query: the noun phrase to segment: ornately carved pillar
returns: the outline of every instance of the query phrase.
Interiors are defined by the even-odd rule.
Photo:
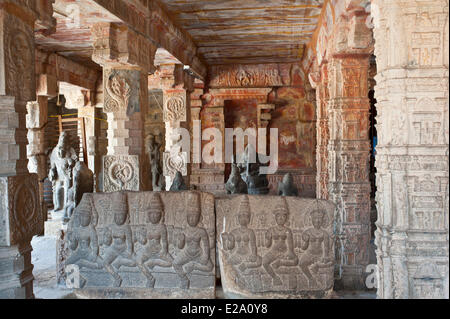
[[[191,123],[190,102],[190,94],[194,91],[193,78],[186,74],[183,70],[183,65],[179,64],[173,64],[171,65],[164,65],[160,66],[161,76],[162,80],[161,85],[163,92],[163,117],[165,124],[165,151],[163,157],[163,170],[166,181],[166,190],[170,190],[175,175],[178,171],[181,172],[185,180],[186,185],[191,185],[189,180],[191,167],[190,162],[189,150],[183,150],[180,143],[182,136],[176,133],[176,129],[183,128],[189,132]],[[192,138],[187,136],[185,138]]]
[[[324,87],[322,108],[326,108],[325,114],[319,114],[321,118],[327,117],[329,129],[328,151],[322,154],[320,166],[324,170],[326,158],[327,162],[328,176],[324,174],[323,178],[328,178],[328,190],[321,189],[321,196],[326,196],[337,205],[339,213],[337,220],[338,243],[337,248],[338,280],[335,286],[346,289],[365,289],[364,274],[369,261],[370,225],[370,200],[371,186],[369,180],[369,156],[370,152],[369,129],[369,115],[370,105],[368,93],[368,78],[369,60],[372,47],[372,37],[371,30],[365,25],[367,13],[361,8],[347,11],[337,18],[326,57],[327,64],[322,67],[322,74],[324,81],[328,83],[328,101],[326,97],[327,93]],[[326,128],[326,119],[323,124],[324,130],[320,132],[319,140],[328,138]]]
[[[152,70],[156,47],[141,35],[123,25],[112,23],[97,23],[92,29],[94,44],[93,60],[103,66],[104,108],[108,118],[108,153],[103,159],[103,191],[108,192],[123,190],[129,190],[136,191],[148,189],[150,181],[146,178],[149,169],[144,150],[144,121],[148,106],[148,72]]]
[[[378,217],[376,235],[379,283],[378,298],[449,298],[449,257],[448,252],[449,228],[449,175],[448,171],[449,129],[448,72],[449,36],[448,1],[442,0],[419,1],[393,0],[372,0],[372,13],[374,19],[375,53],[377,57],[377,69],[376,84],[378,145],[376,151]]]
[[[33,280],[31,258],[32,248],[30,244],[32,237],[43,232],[44,220],[39,201],[38,178],[36,174],[30,174],[27,167],[27,149],[26,108],[27,102],[36,100],[36,91],[34,59],[34,31],[36,19],[40,19],[39,9],[35,1],[22,2],[16,1],[0,1],[0,298],[33,298]]]

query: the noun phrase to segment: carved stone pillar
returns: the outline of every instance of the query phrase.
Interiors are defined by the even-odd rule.
[[[377,69],[376,84],[378,145],[376,150],[378,218],[376,236],[378,273],[379,277],[378,298],[449,298],[448,212],[449,202],[448,148],[449,144],[448,59],[449,41],[448,2],[444,0],[423,1],[389,0],[372,0],[372,8],[374,19],[375,53],[377,57]]]
[[[145,177],[149,168],[145,157],[144,146],[144,121],[148,106],[148,72],[152,70],[156,47],[141,35],[123,25],[112,23],[98,23],[92,27],[94,42],[93,60],[103,66],[104,110],[107,114],[108,126],[108,153],[103,159],[103,191],[108,192],[123,190],[139,191],[149,189],[149,181]]]
[[[27,151],[26,108],[27,102],[36,100],[36,88],[34,60],[34,33],[35,21],[40,18],[36,1],[25,2],[29,5],[19,5],[14,2],[0,1],[0,178],[0,298],[33,298],[33,280],[31,258],[31,247],[30,242],[32,237],[43,232],[44,220],[39,201],[38,178],[36,174],[30,174],[27,167]]]
[[[338,207],[337,230],[338,235],[337,254],[337,278],[336,287],[347,289],[365,289],[364,277],[366,268],[369,262],[370,226],[370,200],[371,186],[369,180],[369,158],[370,152],[369,129],[369,117],[370,103],[368,93],[368,79],[369,59],[372,49],[373,38],[370,29],[366,26],[367,14],[363,8],[350,8],[337,18],[326,56],[321,65],[321,79],[328,87],[320,86],[319,127],[319,194],[334,202]],[[323,144],[328,138],[328,150],[323,150]],[[323,184],[328,178],[328,185]],[[323,174],[325,167],[328,172]]]
[[[188,152],[182,149],[180,141],[182,137],[180,134],[176,134],[175,130],[179,128],[185,128],[189,133],[191,124],[190,101],[190,93],[194,90],[193,83],[193,78],[189,77],[184,73],[182,64],[174,64],[172,65],[164,65],[160,66],[161,73],[163,94],[163,119],[165,123],[165,151],[163,157],[163,172],[166,179],[166,190],[170,190],[175,175],[178,171],[181,172],[185,180],[186,185],[190,185],[189,179],[191,166]]]

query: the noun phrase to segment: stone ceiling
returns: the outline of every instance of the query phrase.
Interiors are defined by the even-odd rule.
[[[309,42],[318,22],[324,0],[160,0],[161,5],[176,26],[188,33],[197,47],[197,55],[208,65],[286,62],[298,62],[302,58],[305,44]],[[57,53],[94,68],[100,68],[91,60],[92,50],[92,42],[90,28],[96,22],[122,22],[119,18],[106,10],[93,0],[56,0],[54,7],[54,16],[57,20],[57,32],[50,35],[36,34],[36,41],[38,48]],[[159,48],[157,56],[157,65],[175,59],[165,50]],[[81,8],[78,16],[77,8]]]
[[[324,0],[161,0],[166,10],[176,24],[189,33],[197,46],[199,54],[208,65],[238,63],[298,62],[302,58],[304,45],[308,43],[317,25]]]

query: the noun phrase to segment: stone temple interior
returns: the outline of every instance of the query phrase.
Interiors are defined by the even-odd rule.
[[[5,0],[0,0],[0,299],[59,298],[70,295],[74,298],[318,298],[449,299],[449,23],[448,0]],[[260,169],[273,164],[276,169],[265,174]],[[251,155],[257,143],[258,160],[252,162]],[[260,155],[277,153],[264,162]],[[232,156],[223,151],[231,142]],[[242,139],[239,133],[256,132]]]

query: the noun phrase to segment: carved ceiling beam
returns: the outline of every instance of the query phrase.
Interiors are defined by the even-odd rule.
[[[184,64],[189,66],[202,79],[206,77],[207,71],[206,67],[197,55],[197,47],[187,33],[180,29],[172,22],[170,18],[157,1],[134,1],[112,0],[96,0],[94,1],[119,18],[131,29],[145,38],[155,46],[164,48]]]

